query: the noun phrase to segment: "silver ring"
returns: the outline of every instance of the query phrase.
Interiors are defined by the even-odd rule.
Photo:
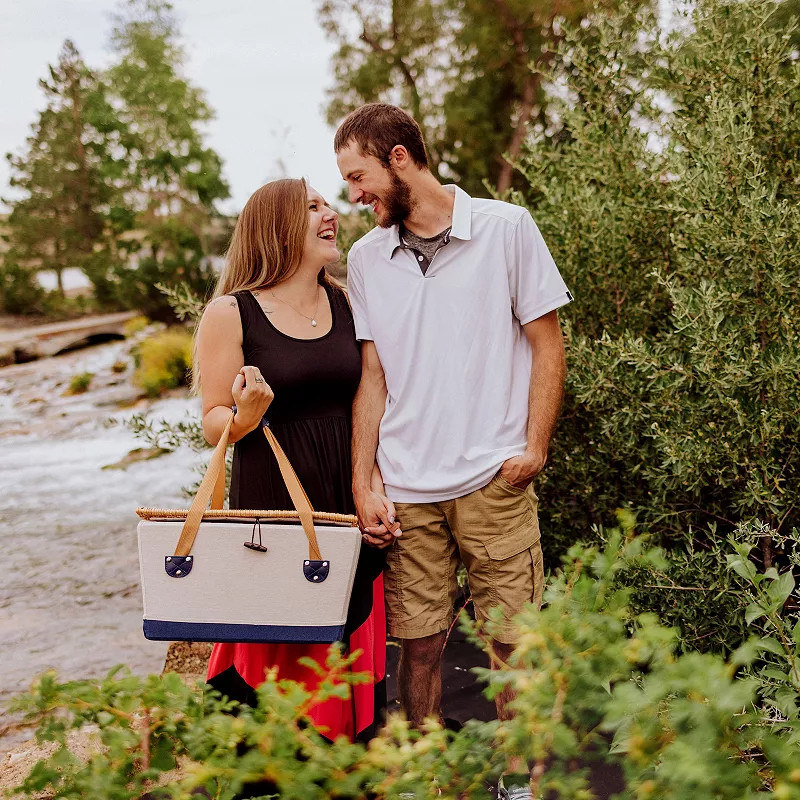
[[[255,380],[255,382],[259,382],[263,383],[264,381],[265,380],[261,377],[256,377]]]

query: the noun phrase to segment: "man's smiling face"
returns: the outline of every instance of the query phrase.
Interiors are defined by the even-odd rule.
[[[337,162],[341,175],[348,184],[350,202],[371,207],[376,216],[377,225],[387,227],[403,222],[409,215],[414,205],[409,186],[390,166],[386,167],[374,156],[363,153],[356,142],[351,142],[337,153]]]

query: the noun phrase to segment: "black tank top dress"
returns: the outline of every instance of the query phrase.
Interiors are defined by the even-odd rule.
[[[331,331],[317,339],[296,339],[277,330],[250,291],[235,293],[242,321],[244,364],[258,367],[275,394],[266,415],[272,430],[290,460],[315,510],[354,514],[351,484],[351,406],[360,379],[361,361],[351,310],[342,289],[325,286],[331,309]],[[384,554],[362,543],[345,629],[345,642],[349,651],[363,651],[351,670],[373,674],[373,683],[352,687],[350,700],[330,699],[313,707],[308,715],[320,733],[332,740],[341,734],[356,742],[371,739],[382,722],[386,706],[385,668],[386,662],[386,625],[383,595]],[[303,655],[325,664],[327,645],[216,643],[207,669],[209,684],[232,699],[255,704],[255,689],[264,679],[266,669],[277,669],[279,678],[297,680],[313,691],[320,680],[313,671],[296,663]],[[272,452],[260,426],[235,443],[229,507],[253,509],[292,509],[293,505]]]

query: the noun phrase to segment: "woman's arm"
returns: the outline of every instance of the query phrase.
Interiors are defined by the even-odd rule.
[[[380,469],[376,461],[373,467],[370,484],[371,483],[371,490],[385,496],[385,489]]]
[[[272,390],[266,382],[257,381],[261,376],[257,368],[244,365],[241,321],[236,298],[227,295],[216,299],[205,310],[197,332],[197,363],[200,370],[203,432],[206,439],[212,445],[218,442],[230,414],[231,406],[236,402],[237,410],[228,441],[235,442],[257,427],[273,398]]]

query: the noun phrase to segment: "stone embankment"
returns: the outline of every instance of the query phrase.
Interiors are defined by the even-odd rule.
[[[90,344],[117,338],[123,338],[125,323],[136,316],[136,312],[121,312],[116,314],[98,315],[62,322],[12,329],[0,330],[0,366],[26,362],[55,355],[82,344]]]

